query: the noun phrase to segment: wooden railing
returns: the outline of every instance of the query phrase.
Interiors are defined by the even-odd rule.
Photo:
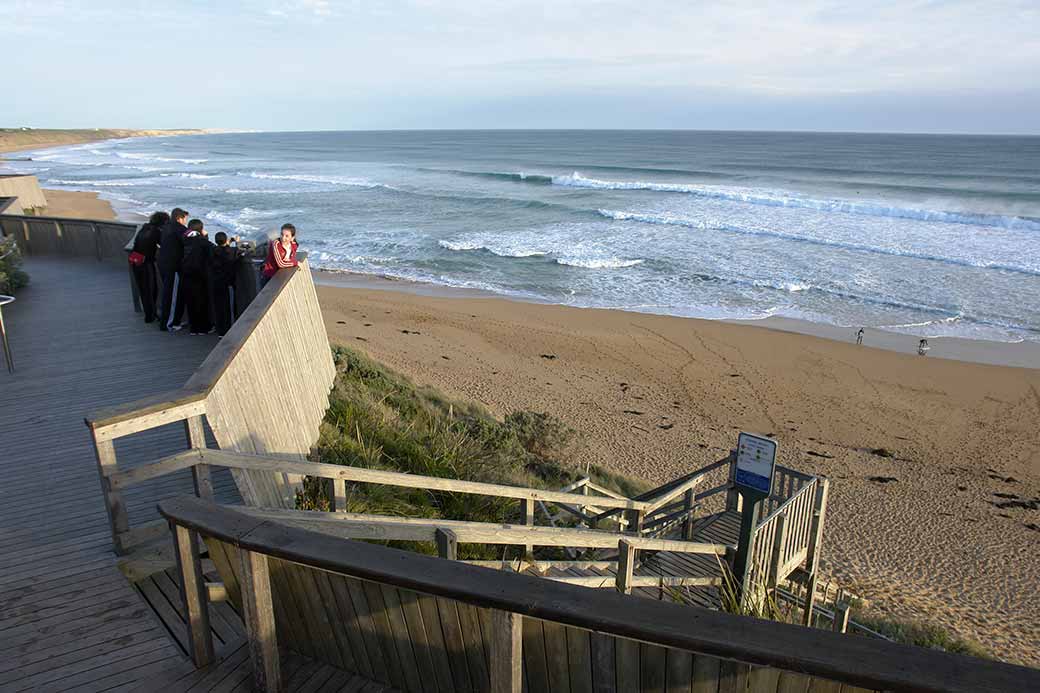
[[[122,555],[165,534],[165,523],[158,521],[131,527],[121,491],[128,485],[191,468],[197,497],[213,499],[213,487],[209,467],[204,464],[151,464],[129,470],[119,468],[115,446],[116,440],[171,424],[183,424],[187,450],[206,450],[205,423],[209,425],[221,450],[288,455],[298,461],[304,459],[315,441],[328,404],[328,394],[335,378],[335,368],[310,272],[304,258],[299,267],[281,270],[264,288],[182,388],[118,407],[96,412],[86,418],[94,444],[102,490],[109,518],[115,551]],[[295,492],[303,478],[299,473],[235,470],[235,482],[247,504],[272,507],[293,507]]]
[[[472,543],[523,547],[525,556],[520,562],[552,568],[561,565],[553,561],[536,561],[531,553],[535,547],[559,547],[569,549],[618,549],[616,560],[591,562],[610,566],[616,570],[617,580],[589,577],[560,579],[588,586],[616,586],[624,592],[634,587],[704,587],[721,585],[721,565],[717,575],[677,574],[662,578],[632,575],[642,551],[706,554],[731,558],[735,548],[720,544],[656,538],[648,533],[628,534],[577,527],[535,526],[532,508],[537,504],[577,507],[586,500],[640,515],[648,503],[629,499],[602,488],[602,498],[569,491],[556,491],[385,471],[349,466],[301,461],[291,456],[257,455],[209,449],[194,449],[163,458],[145,466],[116,472],[107,477],[110,488],[116,493],[181,470],[226,468],[231,470],[307,476],[326,483],[332,512],[307,511],[262,507],[242,508],[243,514],[311,527],[346,538],[431,542],[441,543],[438,533],[448,533],[451,543]],[[348,484],[371,484],[519,500],[521,524],[504,524],[346,513]],[[515,565],[509,561],[497,561],[500,568]],[[589,484],[580,480],[574,487],[585,489]],[[577,565],[573,560],[566,563],[570,568]]]
[[[193,497],[161,502],[159,511],[169,521],[177,547],[192,656],[198,667],[213,661],[214,651],[207,606],[209,592],[202,576],[198,539],[204,539],[225,585],[223,592],[244,615],[256,690],[281,691],[280,646],[406,691],[441,690],[539,691],[552,690],[737,690],[758,693],[793,690],[812,692],[839,690],[976,691],[1040,690],[1040,671],[995,662],[645,599],[635,599],[607,590],[595,590],[344,539],[214,505]]]
[[[137,228],[135,224],[103,220],[94,220],[14,214],[0,215],[0,227],[5,235],[14,238],[22,254],[26,256],[55,255],[74,257],[89,257],[101,261],[126,262],[125,246],[133,236]]]

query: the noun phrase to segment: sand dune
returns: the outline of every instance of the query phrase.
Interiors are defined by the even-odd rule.
[[[331,340],[360,349],[422,382],[480,401],[501,415],[516,409],[548,410],[581,431],[586,442],[579,463],[589,460],[661,482],[726,455],[740,429],[776,434],[783,464],[829,476],[833,482],[825,549],[825,569],[891,614],[940,623],[1011,661],[1040,665],[1040,557],[1035,550],[1040,540],[1040,371],[913,356],[751,326],[476,298],[448,298],[387,291],[319,286],[319,295]]]

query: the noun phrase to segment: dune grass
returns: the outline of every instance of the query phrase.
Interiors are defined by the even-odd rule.
[[[526,411],[513,412],[500,421],[479,404],[451,399],[434,389],[420,385],[355,351],[337,346],[333,353],[338,372],[329,407],[313,457],[322,462],[440,477],[555,490],[583,476],[571,461],[581,440],[570,427],[548,414]],[[348,486],[347,512],[501,523],[518,521],[519,512],[517,500],[429,490],[362,484]],[[596,483],[626,495],[639,493],[649,485],[617,473],[592,467],[589,474]],[[302,509],[329,509],[326,487],[309,479],[296,504]],[[492,558],[486,550],[467,546],[465,557]],[[412,547],[428,552],[431,547]]]
[[[852,618],[860,624],[890,638],[896,642],[981,658],[993,658],[981,643],[958,637],[942,627],[935,624],[912,620],[903,620],[863,612],[853,609]]]

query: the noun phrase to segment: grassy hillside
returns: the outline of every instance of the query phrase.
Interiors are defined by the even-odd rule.
[[[415,385],[407,378],[348,348],[336,347],[334,353],[338,374],[315,453],[317,461],[431,476],[541,488],[556,489],[583,476],[585,471],[576,469],[569,462],[581,439],[564,423],[546,414],[519,410],[499,421],[479,404],[449,399],[434,389]],[[347,511],[354,512],[488,522],[515,522],[518,518],[518,504],[515,500],[415,489],[358,484],[348,488]],[[588,473],[597,483],[629,496],[646,489],[645,483],[592,467]],[[309,482],[297,502],[299,508],[328,509],[327,488]],[[469,554],[482,556],[487,552],[471,549]]]

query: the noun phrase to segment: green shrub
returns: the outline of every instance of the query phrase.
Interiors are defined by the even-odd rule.
[[[0,293],[11,294],[28,284],[30,278],[21,268],[22,259],[14,239],[10,237],[0,237],[0,259],[0,280]]]
[[[337,347],[333,350],[338,373],[314,455],[321,462],[387,470],[422,475],[529,487],[555,489],[572,482],[581,476],[571,463],[576,447],[576,432],[547,413],[513,412],[500,422],[479,404],[452,400],[432,388],[414,385],[409,379],[348,348]],[[502,523],[519,521],[518,502],[509,499],[369,484],[349,484],[346,510],[352,512]],[[297,499],[298,508],[328,510],[327,487],[309,479]],[[596,469],[591,475],[599,484],[624,494],[643,487],[638,482]],[[489,548],[461,547],[460,552],[468,558],[493,558]]]

